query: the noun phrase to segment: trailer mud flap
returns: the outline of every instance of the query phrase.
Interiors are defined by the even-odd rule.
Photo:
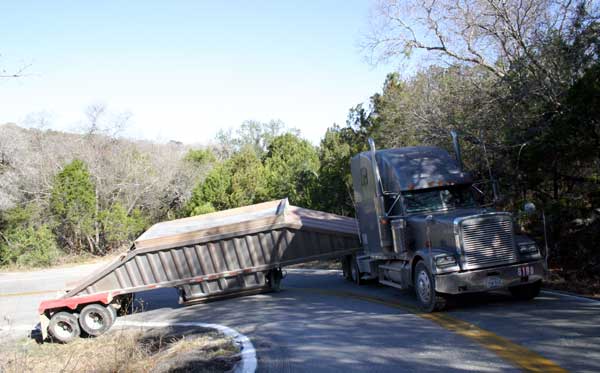
[[[42,340],[46,340],[48,336],[48,330],[49,322],[50,320],[46,314],[47,313],[42,313],[44,314],[40,314],[40,325],[42,336]]]

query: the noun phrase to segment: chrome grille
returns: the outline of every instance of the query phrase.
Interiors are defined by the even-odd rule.
[[[480,268],[513,263],[518,260],[514,242],[513,228],[510,216],[505,215],[497,216],[479,217],[467,219],[461,222],[461,234],[464,257],[464,262],[465,269]]]

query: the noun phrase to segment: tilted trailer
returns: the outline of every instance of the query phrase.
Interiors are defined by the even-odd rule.
[[[180,291],[180,302],[187,303],[222,297],[277,290],[282,276],[281,267],[309,261],[343,257],[352,254],[360,248],[356,219],[292,206],[284,199],[156,224],[139,237],[128,252],[86,278],[58,299],[43,301],[38,308],[44,340],[49,334],[58,341],[68,342],[83,333],[93,336],[100,335],[111,327],[117,316],[117,311],[133,293],[159,288],[174,287]]]

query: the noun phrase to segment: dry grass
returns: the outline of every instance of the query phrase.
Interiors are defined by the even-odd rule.
[[[214,331],[204,330],[186,333],[161,328],[150,331],[130,330],[120,330],[92,339],[80,339],[68,344],[47,343],[39,345],[32,341],[26,341],[9,348],[4,348],[0,354],[0,372],[123,372],[165,372],[169,371],[188,372],[210,372],[231,370],[239,358],[239,349],[230,339]]]
[[[49,266],[27,266],[11,264],[0,266],[0,272],[22,272],[37,271],[46,269],[67,268],[81,265],[98,263],[101,262],[108,262],[112,261],[125,252],[127,251],[125,250],[114,251],[104,256],[98,256],[87,253],[67,255],[61,255],[53,265]]]

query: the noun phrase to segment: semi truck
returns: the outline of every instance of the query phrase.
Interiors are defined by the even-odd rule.
[[[157,223],[137,238],[128,251],[74,285],[58,298],[42,301],[38,308],[42,337],[65,343],[81,336],[99,336],[111,328],[118,315],[129,309],[134,294],[161,288],[174,288],[178,290],[180,303],[187,304],[279,290],[283,267],[310,261],[333,259],[350,255],[360,249],[355,220],[351,218],[289,205],[287,198],[213,213]]]
[[[516,299],[531,299],[539,294],[542,282],[547,275],[547,264],[534,240],[516,232],[513,217],[510,213],[496,210],[492,204],[482,204],[482,189],[463,168],[459,139],[456,133],[452,132],[455,157],[439,147],[422,146],[377,150],[373,141],[369,139],[369,151],[360,153],[351,159],[351,170],[361,250],[354,255],[345,257],[343,261],[344,276],[358,284],[370,279],[385,285],[401,289],[414,288],[421,309],[429,312],[443,309],[450,295],[508,289]]]
[[[458,139],[454,133],[455,158],[441,148],[424,146],[377,150],[373,141],[369,140],[370,150],[354,156],[351,163],[356,219],[289,205],[285,199],[155,224],[138,238],[127,252],[73,286],[57,299],[43,301],[38,308],[43,338],[51,337],[58,342],[68,342],[81,335],[98,336],[108,330],[136,293],[166,287],[178,289],[183,304],[278,290],[283,267],[314,260],[341,259],[344,276],[358,284],[370,279],[398,289],[414,288],[421,308],[429,312],[443,309],[449,295],[507,289],[517,298],[530,299],[537,295],[547,271],[545,261],[533,240],[515,232],[512,215],[478,203],[477,193],[481,192],[469,173],[463,170]]]

